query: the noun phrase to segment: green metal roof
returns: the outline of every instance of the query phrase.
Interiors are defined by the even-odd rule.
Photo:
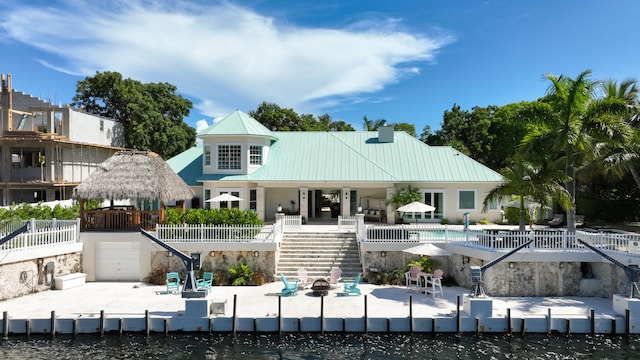
[[[189,184],[208,180],[229,181],[336,182],[392,182],[397,183],[420,182],[502,182],[502,176],[491,169],[447,146],[428,146],[417,139],[403,132],[394,132],[394,142],[384,143],[378,141],[378,132],[273,132],[278,140],[272,143],[266,164],[254,173],[246,175],[234,175],[202,174],[202,153],[188,151],[169,160],[169,165]]]
[[[275,134],[259,122],[242,111],[237,110],[216,122],[211,126],[201,131],[198,135],[198,137],[204,137],[208,135],[251,135],[271,138],[272,140],[276,140]]]
[[[169,167],[173,169],[176,174],[180,176],[189,186],[198,186],[203,185],[196,180],[202,175],[203,169],[202,163],[203,151],[203,147],[193,147],[171,158],[166,161]]]

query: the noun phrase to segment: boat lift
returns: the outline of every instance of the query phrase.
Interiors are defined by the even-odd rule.
[[[625,265],[605,253],[582,240],[575,239],[580,243],[596,253],[600,255],[614,264],[620,267],[625,271],[628,281],[628,287],[629,289],[626,295],[631,299],[635,297],[640,297],[640,291],[637,284],[638,279],[640,274],[640,270],[637,265]]]
[[[196,282],[194,270],[194,259],[191,257],[186,255],[182,252],[163,242],[150,233],[142,229],[140,229],[141,234],[179,258],[184,263],[186,270],[186,277],[183,284],[182,293],[182,298],[193,298],[206,297],[208,293],[207,289],[198,290],[196,286]]]
[[[0,239],[0,245],[1,245],[9,241],[19,235],[28,231],[29,229],[29,223],[27,223],[11,233]]]
[[[469,297],[486,297],[482,284],[482,276],[486,270],[496,264],[520,250],[528,246],[534,240],[530,240],[525,243],[515,248],[509,252],[497,258],[482,266],[470,266],[471,280],[473,287]]]

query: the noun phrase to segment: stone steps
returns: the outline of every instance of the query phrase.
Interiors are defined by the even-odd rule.
[[[277,275],[282,273],[291,278],[296,278],[298,268],[306,268],[309,278],[327,278],[331,267],[338,267],[342,269],[342,278],[353,278],[362,271],[359,255],[357,241],[354,233],[288,233],[283,236],[277,270]]]

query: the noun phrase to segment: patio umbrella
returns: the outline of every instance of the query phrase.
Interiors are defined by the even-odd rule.
[[[228,193],[224,193],[217,196],[213,198],[206,200],[206,202],[226,202],[239,201],[243,201],[243,199]]]
[[[402,206],[397,209],[397,211],[403,212],[420,213],[430,212],[435,210],[436,208],[432,206],[418,201],[415,201],[408,204]],[[416,221],[417,223],[417,218]]]
[[[529,199],[525,198],[524,201],[524,207],[526,208],[535,207],[539,207],[540,205],[539,203]],[[520,206],[520,199],[515,199],[504,204],[505,207],[514,207],[519,208]]]
[[[421,213],[434,211],[436,208],[432,206],[418,201],[414,201],[414,202],[404,205],[398,208],[397,210],[403,212]]]
[[[430,256],[448,256],[452,254],[449,252],[434,245],[430,243],[425,243],[405,249],[402,251],[412,254]]]

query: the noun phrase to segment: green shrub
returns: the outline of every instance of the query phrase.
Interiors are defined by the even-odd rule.
[[[440,220],[440,224],[442,225],[446,225],[449,224],[449,220],[445,218],[444,218]]]
[[[225,208],[217,209],[205,209],[201,208],[195,209],[190,209],[183,211],[179,209],[169,208],[166,213],[167,223],[172,225],[187,224],[225,225],[263,225],[263,222],[259,220],[257,213],[251,210],[229,209]]]
[[[505,208],[505,218],[507,219],[507,223],[512,225],[519,224],[520,212],[519,208],[513,207],[509,207]],[[529,217],[529,213],[526,208],[524,211],[525,215],[525,224],[528,224],[530,219]]]
[[[421,256],[419,259],[411,261],[407,264],[408,267],[415,266],[420,266],[423,272],[431,273],[433,269],[439,265],[439,261],[433,258],[426,256]]]
[[[490,223],[488,219],[483,219],[479,221],[478,220],[478,224],[483,225],[488,225]]]
[[[248,265],[242,262],[237,262],[239,263],[233,264],[228,266],[228,270],[230,278],[228,279],[231,281],[231,285],[236,286],[244,286],[249,284],[251,280],[253,273]]]

